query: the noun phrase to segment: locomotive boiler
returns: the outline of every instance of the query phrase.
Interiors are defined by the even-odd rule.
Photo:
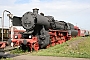
[[[62,21],[60,21],[54,20],[54,17],[53,16],[49,16],[39,15],[38,12],[39,9],[33,9],[33,12],[26,12],[22,17],[18,17],[14,16],[13,19],[13,25],[16,26],[22,26],[28,31],[34,30],[37,26],[45,26],[43,27],[47,30],[50,29],[61,30],[65,30],[66,29],[67,30],[68,29],[69,31],[70,27],[66,22]]]
[[[26,12],[22,17],[18,17],[14,16],[12,20],[13,20],[13,25],[16,26],[23,26],[24,29],[26,29],[26,33],[25,31],[22,35],[22,37],[25,39],[31,39],[32,36],[37,36],[38,38],[38,43],[40,48],[44,48],[48,45],[51,44],[50,36],[49,31],[50,29],[54,30],[58,30],[63,31],[63,30],[68,31],[68,35],[77,35],[77,32],[77,31],[73,29],[74,25],[72,23],[72,25],[69,23],[67,23],[63,21],[59,21],[55,20],[53,16],[44,16],[44,14],[43,13],[39,14],[38,15],[38,10],[40,10],[36,8],[32,10],[34,11],[32,12]],[[24,40],[23,43],[24,44],[28,43],[27,42],[27,40]],[[76,33],[76,34],[72,34],[73,32]]]

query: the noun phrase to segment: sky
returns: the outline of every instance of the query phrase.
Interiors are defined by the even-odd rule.
[[[10,11],[14,16],[19,16],[21,17],[25,12],[30,11],[32,12],[32,9],[37,8],[39,9],[39,13],[43,12],[45,15],[46,16],[53,16],[55,20],[62,21],[70,22],[71,23],[78,26],[79,27],[83,29],[90,30],[90,0],[0,0],[0,16],[2,16],[3,11],[6,10]],[[4,26],[9,26],[9,20],[7,16],[8,13],[6,11],[4,14],[5,18],[4,19]],[[1,20],[0,22],[1,23]],[[1,24],[0,25],[1,27]]]

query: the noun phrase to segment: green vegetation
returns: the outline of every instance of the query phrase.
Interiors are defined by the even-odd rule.
[[[47,48],[49,49],[44,49],[40,50],[37,52],[33,52],[32,55],[46,56],[54,56],[67,57],[77,57],[86,58],[90,58],[90,37],[78,37],[76,38],[72,38],[72,40],[70,40],[65,43],[58,45],[57,45],[53,47]]]
[[[53,47],[51,47],[47,49],[40,49],[38,52],[34,51],[31,53],[29,54],[32,55],[45,56],[52,56],[65,57],[72,57],[85,58],[90,58],[90,37],[75,37],[77,38],[73,38],[70,40],[65,42],[65,43],[57,45]],[[11,53],[16,54],[27,54],[28,52],[29,51],[25,51],[18,49],[11,51]]]
[[[17,49],[13,50],[9,53],[14,54],[20,54],[18,55],[23,54],[29,53],[28,52],[28,50],[25,51],[20,49]]]

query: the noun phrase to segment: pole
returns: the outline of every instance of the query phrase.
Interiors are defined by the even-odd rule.
[[[1,19],[1,27],[2,25],[2,17],[0,17]]]
[[[11,40],[13,40],[13,28],[12,19],[11,22]]]

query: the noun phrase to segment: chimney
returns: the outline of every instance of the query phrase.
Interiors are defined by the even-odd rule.
[[[38,14],[38,10],[40,9],[35,8],[34,10],[33,8],[33,13]]]

